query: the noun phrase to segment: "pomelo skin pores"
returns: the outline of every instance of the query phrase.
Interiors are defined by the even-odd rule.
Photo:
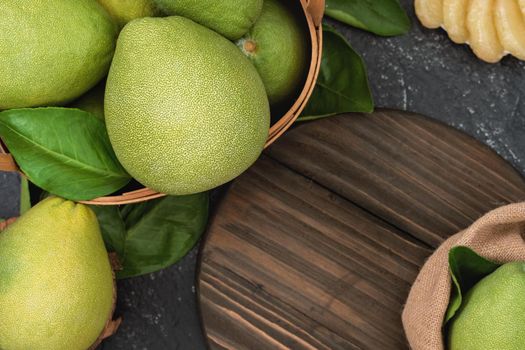
[[[263,0],[165,0],[154,0],[158,7],[166,14],[186,17],[214,31],[231,40],[237,40],[247,32],[253,25],[259,16],[263,6]]]
[[[284,102],[288,99],[292,99],[303,83],[309,60],[307,31],[289,8],[276,0],[265,0],[261,15],[255,24],[244,37],[237,41],[238,46],[256,67],[263,81],[271,106]]]
[[[28,107],[63,105],[75,99],[90,89],[107,74],[114,51],[117,34],[117,27],[103,7],[93,0],[77,0],[73,1],[53,0],[26,0],[22,3],[16,0],[1,0],[0,5],[1,18],[0,27],[0,110]]]
[[[186,18],[174,16],[163,18],[146,18],[134,20],[126,25],[120,35],[106,85],[104,113],[109,137],[118,158],[127,171],[142,184],[154,190],[172,195],[182,195],[206,191],[232,180],[249,167],[260,155],[269,132],[270,116],[269,103],[262,80],[254,67],[239,49],[230,41],[213,31]]]
[[[0,349],[11,350],[43,349],[64,350],[86,350],[97,340],[113,310],[113,294],[114,286],[112,270],[95,214],[88,206],[50,196],[33,207],[0,233]]]
[[[448,350],[522,350],[525,345],[525,291],[525,262],[512,262],[503,265],[489,275],[485,277],[467,292],[460,308],[448,326]]]

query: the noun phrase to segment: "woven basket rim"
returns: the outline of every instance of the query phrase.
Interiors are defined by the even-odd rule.
[[[300,0],[309,30],[311,45],[311,61],[304,87],[294,103],[286,113],[275,123],[270,128],[268,137],[264,148],[266,148],[274,142],[293,124],[305,107],[313,91],[319,73],[322,50],[322,19],[324,11],[325,0]],[[166,196],[166,194],[158,192],[148,188],[144,187],[140,189],[116,195],[100,197],[89,201],[80,201],[80,203],[95,205],[118,205],[142,202]],[[19,170],[14,161],[4,148],[0,139],[0,169],[11,171]]]

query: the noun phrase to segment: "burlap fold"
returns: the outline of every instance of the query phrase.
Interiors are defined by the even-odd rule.
[[[412,350],[444,350],[445,346],[442,331],[442,325],[449,302],[452,284],[448,264],[448,252],[452,247],[460,245],[469,247],[486,259],[499,263],[521,260],[525,260],[525,242],[522,235],[525,231],[525,202],[500,207],[486,214],[475,222],[467,229],[452,236],[441,245],[430,257],[426,262],[419,273],[410,291],[402,316],[402,320],[407,338]]]

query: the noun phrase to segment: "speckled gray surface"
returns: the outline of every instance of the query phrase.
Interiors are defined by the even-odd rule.
[[[101,345],[101,349],[135,349],[139,350],[152,349],[205,349],[204,341],[200,329],[196,303],[194,282],[195,266],[197,252],[195,249],[175,266],[149,275],[118,282],[118,314],[124,316],[124,320],[118,334]]]
[[[387,39],[377,38],[360,31],[336,24],[337,28],[347,37],[356,51],[360,52],[367,65],[371,85],[377,106],[395,108],[417,112],[443,121],[472,135],[490,146],[524,173],[525,145],[525,63],[508,56],[498,64],[488,64],[476,59],[467,46],[454,44],[443,30],[431,30],[423,28],[416,19],[411,0],[401,0],[402,4],[412,18],[412,29],[408,35]]]
[[[472,135],[492,147],[525,174],[525,117],[525,64],[511,58],[504,59],[500,64],[490,65],[477,60],[467,47],[453,44],[441,30],[427,30],[422,28],[414,17],[411,0],[402,0],[403,5],[413,20],[412,30],[408,35],[394,38],[380,38],[331,21],[349,40],[355,49],[361,53],[367,64],[371,86],[377,106],[397,108],[421,113],[443,121]],[[201,333],[194,286],[194,278],[197,253],[195,248],[185,259],[175,266],[151,275],[118,282],[119,294],[118,313],[124,317],[124,322],[118,334],[103,344],[102,349],[189,349],[194,350],[205,349],[205,343]]]
[[[6,172],[0,171],[0,219],[5,219],[19,215],[20,207],[20,202],[19,198],[20,190],[20,183],[21,179],[19,174],[11,172]]]

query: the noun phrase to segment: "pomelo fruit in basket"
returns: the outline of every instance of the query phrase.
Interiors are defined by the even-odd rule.
[[[231,40],[236,40],[246,33],[260,15],[263,4],[263,0],[155,0],[160,9],[164,12],[170,15],[179,15],[193,20],[217,32]]]
[[[105,80],[100,82],[93,88],[80,97],[72,103],[71,103],[70,107],[77,108],[85,111],[90,113],[103,120],[104,120],[104,102],[105,84]]]
[[[13,108],[63,104],[76,98],[91,88],[106,74],[112,59],[117,33],[116,26],[107,13],[96,1],[90,0],[65,1],[61,0],[26,0],[22,2],[17,0],[1,0],[0,5],[0,77],[0,110]]]
[[[11,350],[21,349],[85,350],[97,340],[111,314],[113,306],[113,275],[95,215],[89,207],[59,198],[51,197],[44,200],[29,210],[0,234],[0,349]]]
[[[237,176],[250,166],[261,153],[268,134],[270,118],[269,105],[263,84],[255,68],[234,44],[215,32],[186,18],[174,16],[163,18],[146,18],[134,20],[126,25],[120,35],[106,85],[105,104],[105,118],[109,137],[118,159],[130,174],[142,184],[158,191],[173,195],[182,195],[205,191],[223,184]]]
[[[449,350],[520,350],[525,349],[525,262],[511,262],[503,265],[491,274],[484,278],[468,291],[458,312],[449,325],[448,338]]]
[[[238,45],[256,67],[265,85],[269,100],[272,106],[292,97],[301,86],[305,77],[309,59],[308,50],[308,38],[306,29],[291,9],[279,1],[275,0],[265,0],[262,12],[255,24],[244,37],[237,41]]]
[[[108,12],[120,28],[133,19],[145,17],[153,17],[161,14],[153,0],[97,0]]]

